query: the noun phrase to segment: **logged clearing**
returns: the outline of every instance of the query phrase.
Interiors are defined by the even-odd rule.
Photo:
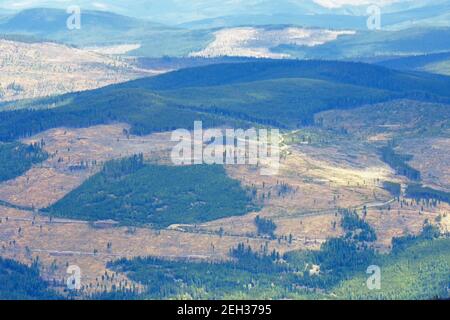
[[[391,238],[405,236],[409,234],[418,234],[421,232],[425,222],[429,222],[440,226],[442,232],[448,232],[450,226],[448,216],[450,209],[449,204],[441,204],[436,207],[426,207],[416,203],[409,199],[401,199],[402,203],[396,201],[387,207],[381,208],[372,208],[368,210],[366,218],[367,222],[374,227],[378,237],[377,246],[382,251],[388,251],[391,247]],[[441,218],[441,223],[436,219],[439,217]]]
[[[270,50],[282,45],[295,45],[312,47],[336,40],[340,36],[356,34],[354,31],[339,31],[320,29],[311,29],[288,27],[290,28],[268,30],[261,28],[242,27],[238,28],[228,28],[215,32],[215,40],[204,49],[200,51],[191,53],[190,56],[197,57],[212,57],[235,56],[282,59],[290,55],[273,52]]]
[[[112,84],[123,82],[141,77],[155,75],[155,72],[139,69],[129,62],[118,58],[86,50],[74,48],[54,43],[28,43],[0,40],[0,102],[42,97],[97,88]]]
[[[408,163],[414,168],[418,170],[422,173],[422,178],[425,184],[441,189],[448,192],[450,191],[450,138],[430,138],[420,139],[415,139],[407,140],[400,145],[399,149],[401,153],[413,155],[413,159]]]
[[[398,203],[382,186],[383,181],[405,182],[404,178],[398,176],[383,162],[372,148],[358,142],[328,146],[317,146],[306,144],[284,146],[278,175],[262,177],[260,168],[252,166],[226,166],[229,177],[240,180],[243,185],[255,190],[255,200],[262,210],[238,217],[232,217],[196,225],[173,225],[163,230],[144,228],[118,227],[106,224],[100,226],[82,221],[54,219],[40,215],[37,209],[47,207],[60,199],[98,171],[105,161],[141,153],[154,162],[167,164],[174,142],[170,142],[170,132],[140,137],[128,135],[129,126],[122,124],[112,124],[80,129],[59,128],[47,131],[22,141],[23,143],[44,142],[44,149],[51,155],[45,162],[34,167],[22,176],[0,184],[0,199],[12,205],[20,205],[24,210],[0,207],[0,248],[2,256],[29,263],[39,256],[45,278],[63,283],[67,276],[66,271],[68,265],[77,265],[82,268],[84,284],[89,286],[89,293],[110,289],[113,284],[127,287],[135,285],[122,275],[113,275],[106,267],[106,262],[124,257],[152,256],[170,259],[184,258],[198,260],[229,260],[229,250],[242,242],[257,249],[267,246],[282,253],[300,249],[317,250],[327,238],[343,235],[338,208],[368,209],[366,219],[376,230],[378,237],[376,245],[382,251],[390,250],[392,238],[409,233],[419,233],[426,219],[431,222],[439,223],[444,231],[449,229],[448,206],[443,204],[428,208],[404,198]],[[277,226],[275,240],[258,234],[254,220],[258,215],[273,220]],[[429,160],[423,149],[417,148],[417,153]],[[432,144],[439,147],[446,140],[436,140]]]
[[[185,232],[173,230],[157,230],[125,227],[117,228],[96,228],[85,222],[49,218],[40,216],[35,216],[30,212],[0,207],[0,252],[3,257],[11,258],[30,264],[37,256],[42,264],[42,268],[45,278],[51,280],[55,279],[59,282],[63,282],[67,278],[66,270],[68,265],[76,265],[81,268],[83,275],[83,285],[93,284],[94,289],[101,290],[103,286],[97,287],[98,280],[107,272],[106,262],[124,257],[151,256],[169,259],[182,258],[197,260],[223,260],[228,259],[229,250],[242,243],[258,248],[268,243],[269,248],[278,250],[283,253],[288,250],[306,248],[300,243],[288,246],[277,242],[264,239],[196,232]],[[119,281],[123,281],[124,277],[118,277]],[[116,282],[108,281],[109,286]]]
[[[99,170],[104,162],[113,159],[121,158],[140,153],[153,158],[154,154],[163,155],[170,151],[171,146],[170,139],[170,134],[154,134],[150,136],[138,137],[127,135],[126,130],[130,130],[127,125],[117,124],[115,125],[105,125],[82,129],[53,129],[22,141],[26,144],[42,141],[46,144],[44,148],[50,155],[49,159],[29,171],[24,175],[13,180],[0,184],[0,199],[21,206],[39,208],[45,208],[52,204],[80,185],[84,181]]]

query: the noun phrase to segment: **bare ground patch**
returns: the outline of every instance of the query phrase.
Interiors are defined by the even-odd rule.
[[[448,228],[447,206],[422,210],[413,206],[399,208],[389,202],[392,197],[380,186],[385,180],[403,182],[371,150],[360,147],[350,150],[337,147],[316,147],[303,145],[291,147],[282,159],[280,173],[275,176],[261,176],[259,168],[248,166],[227,166],[228,174],[256,191],[255,199],[261,206],[263,210],[240,217],[231,217],[199,225],[175,226],[167,230],[122,227],[105,229],[98,229],[85,222],[59,219],[54,219],[50,222],[48,217],[36,216],[31,212],[0,207],[0,255],[28,263],[39,256],[46,279],[65,280],[67,265],[79,265],[83,271],[85,284],[91,286],[91,291],[103,291],[113,284],[127,286],[134,285],[122,275],[113,275],[106,267],[106,262],[122,257],[153,256],[171,259],[180,258],[210,260],[228,259],[229,250],[241,242],[258,249],[267,244],[281,253],[301,249],[317,250],[327,238],[340,236],[343,232],[339,226],[340,218],[336,213],[338,208],[368,208],[367,221],[375,227],[379,239],[376,245],[383,250],[389,250],[392,237],[402,235],[406,232],[419,233],[425,219],[433,220],[440,215],[444,217],[444,225]],[[128,125],[116,124],[80,129],[58,129],[50,130],[22,142],[29,143],[44,140],[45,149],[51,156],[46,162],[33,168],[23,176],[0,185],[0,199],[23,206],[40,208],[47,207],[81,184],[87,178],[98,171],[105,161],[138,153],[161,163],[168,163],[168,154],[172,147],[169,133],[155,134],[144,137],[136,137],[127,135]],[[254,219],[258,215],[271,219],[277,224],[276,239],[272,240],[257,235]],[[286,240],[292,234],[292,241]],[[387,210],[388,202],[391,208]]]
[[[162,133],[142,137],[130,136],[124,131],[129,129],[128,125],[116,124],[114,125],[104,125],[81,129],[66,129],[62,128],[50,130],[24,140],[21,142],[28,144],[35,142],[44,141],[45,145],[44,149],[50,154],[50,158],[40,165],[34,167],[24,175],[13,180],[0,184],[0,199],[18,205],[39,208],[47,207],[60,199],[68,193],[79,186],[84,181],[99,170],[104,162],[117,158],[121,158],[135,154],[142,153],[147,157],[153,157],[157,154],[164,155],[166,151],[170,150],[170,135]]]

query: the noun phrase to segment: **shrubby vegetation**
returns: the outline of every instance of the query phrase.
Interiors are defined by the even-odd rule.
[[[34,264],[30,267],[27,266],[9,259],[4,259],[0,257],[0,300],[48,300],[61,299],[61,296],[50,290],[48,285],[40,276],[39,269],[37,263]]]
[[[202,299],[270,299],[297,298],[306,295],[306,291],[297,288],[308,283],[303,278],[303,272],[297,273],[297,271],[304,270],[303,260],[299,265],[291,261],[287,264],[280,263],[280,255],[275,252],[270,253],[264,252],[256,252],[242,244],[231,251],[231,256],[235,258],[234,262],[218,263],[198,262],[185,260],[171,261],[152,258],[138,258],[130,260],[122,259],[111,263],[107,266],[117,272],[125,272],[129,278],[146,286],[146,290],[142,295],[130,291],[119,290],[123,296],[156,299],[179,298]],[[108,298],[114,298],[114,295],[108,294]]]
[[[159,227],[166,227],[172,224],[188,224],[199,223],[218,219],[233,215],[242,215],[258,208],[252,203],[251,194],[241,187],[240,183],[228,177],[223,167],[203,165],[195,166],[162,166],[145,164],[141,154],[130,158],[108,162],[101,172],[87,180],[84,184],[47,209],[48,214],[64,217],[91,221],[112,219],[124,225],[153,225]]]
[[[17,142],[0,144],[0,182],[15,178],[23,174],[27,171],[34,165],[42,162],[47,159],[48,156],[46,152],[42,150],[43,143],[29,145],[25,145]]]
[[[275,234],[274,233],[276,229],[276,225],[272,220],[264,218],[259,217],[258,215],[255,219],[255,223],[257,228],[257,233],[260,235],[270,236],[271,238],[275,238]]]
[[[343,214],[341,225],[346,233],[345,237],[348,239],[352,239],[357,241],[366,242],[373,242],[377,240],[376,232],[367,222],[360,218],[356,211],[343,210],[342,214]]]

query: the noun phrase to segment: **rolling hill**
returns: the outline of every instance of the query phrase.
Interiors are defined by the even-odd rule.
[[[447,4],[426,7],[425,12],[415,8],[402,11],[388,12],[383,15],[383,29],[378,31],[367,31],[365,14],[351,14],[326,10],[314,15],[303,12],[297,14],[290,12],[266,14],[253,11],[250,16],[247,12],[240,14],[220,17],[169,26],[143,19],[135,18],[104,11],[86,10],[82,12],[81,30],[67,30],[66,21],[69,16],[65,10],[42,8],[27,9],[0,19],[0,34],[9,35],[31,36],[37,39],[54,41],[79,47],[132,46],[127,54],[142,57],[187,57],[192,55],[213,56],[227,55],[236,56],[325,59],[339,59],[426,54],[450,51],[449,34],[449,25],[444,23],[432,23],[435,12],[440,12],[443,16],[450,14]],[[429,22],[422,26],[406,23],[416,16]],[[403,27],[393,27],[403,23]],[[446,21],[445,17],[440,20]]]
[[[363,137],[367,138],[378,135],[382,135],[398,139],[409,137],[415,137],[422,138],[432,135],[448,135],[450,132],[450,108],[448,105],[405,100],[397,100],[384,103],[365,106],[351,110],[330,110],[316,115],[316,124],[332,129],[341,130]]]
[[[410,70],[423,71],[440,74],[446,75],[450,75],[450,52],[444,52],[435,54],[421,55],[411,56],[387,60],[378,62],[377,64],[391,68],[401,70]]]
[[[134,45],[138,47],[134,54],[152,57],[160,57],[164,55],[171,55],[175,56],[186,55],[190,52],[203,48],[213,38],[209,33],[185,30],[135,18],[128,17],[104,11],[82,11],[81,28],[73,30],[67,29],[67,20],[69,15],[65,10],[44,8],[27,9],[0,21],[0,34],[11,35],[21,35],[32,36],[37,39],[54,41],[80,47],[91,47],[121,45]],[[153,45],[158,42],[158,46]]]
[[[72,92],[98,88],[107,85],[151,75],[151,71],[142,70],[130,62],[106,55],[49,42],[39,42],[34,38],[16,36],[6,40],[0,39],[0,67],[2,71],[0,75],[0,102],[43,97]]]
[[[219,1],[140,0],[76,1],[82,7],[81,30],[67,29],[67,0],[38,0],[42,8],[31,8],[36,0],[2,0],[0,12],[0,299],[259,299],[263,300],[326,299],[449,299],[450,290],[450,11],[450,0],[382,0],[382,29],[369,31],[366,25],[367,8],[373,0],[278,0]],[[221,144],[219,137],[193,136],[193,155],[174,146],[178,137],[187,142],[196,121],[202,121],[202,129],[279,128],[281,139],[266,144],[258,133],[258,162],[253,164],[253,137],[244,142],[247,150],[213,150],[216,163],[221,155],[238,164],[207,164],[211,148],[204,149],[203,162],[197,148]],[[368,265],[381,267],[381,289],[367,289]],[[74,265],[81,271],[81,290],[73,291],[67,281]],[[7,6],[26,9],[12,12],[1,9]],[[275,162],[277,171],[264,174]],[[177,166],[177,154],[187,162]],[[246,140],[237,137],[233,144]],[[240,155],[250,159],[242,163]]]
[[[155,77],[142,79],[121,84],[116,87],[123,88],[142,88],[152,90],[172,90],[186,88],[236,84],[257,81],[290,78],[304,78],[328,81],[343,84],[347,84],[401,92],[412,91],[426,91],[433,94],[450,97],[449,88],[450,78],[441,76],[410,72],[401,72],[367,64],[335,61],[308,61],[286,60],[282,61],[272,60],[267,60],[240,64],[221,64],[181,70]]]
[[[336,29],[367,30],[367,16],[363,7],[361,11],[353,14],[348,12],[328,12],[324,11],[313,14],[302,11],[298,11],[270,14],[246,14],[222,16],[206,19],[195,20],[179,24],[180,27],[194,29],[226,28],[244,26],[264,26],[271,24],[293,25],[305,27]],[[382,25],[384,29],[393,30],[398,30],[421,26],[425,27],[438,26],[443,27],[450,26],[449,22],[445,19],[450,13],[450,4],[445,3],[432,3],[420,7],[402,8],[395,8],[393,11],[383,10]]]
[[[160,0],[152,1],[152,6],[145,0],[138,0],[126,4],[118,0],[111,0],[103,4],[86,0],[80,0],[76,3],[87,10],[96,10],[100,8],[124,15],[161,22],[172,25],[182,24],[188,26],[217,26],[216,22],[220,22],[220,27],[229,27],[235,25],[244,25],[259,24],[268,18],[272,18],[274,23],[284,23],[300,25],[309,24],[316,27],[320,24],[328,24],[333,28],[338,28],[344,24],[346,28],[358,21],[355,27],[365,28],[365,12],[370,1],[345,1],[306,0],[300,1],[278,0],[275,4],[271,1],[263,0],[232,2],[225,2],[217,0],[211,0],[207,2],[188,2]],[[417,23],[435,25],[446,22],[442,19],[443,13],[449,12],[449,4],[444,0],[409,0],[405,1],[388,1],[378,2],[382,7],[384,24],[388,26],[401,27],[405,28]],[[50,0],[41,0],[38,5],[66,9],[66,3],[62,1]],[[3,0],[3,8],[12,8],[15,0]],[[22,3],[22,8],[32,7],[33,3]]]
[[[0,24],[0,31],[7,33],[25,33],[39,35],[43,36],[61,33],[70,34],[66,24],[69,14],[65,10],[48,8],[34,8],[21,11],[11,16]],[[112,34],[115,32],[125,32],[133,29],[146,27],[159,28],[165,28],[162,25],[150,22],[103,11],[82,11],[82,30],[84,27],[86,33],[93,30],[102,31],[107,31]]]
[[[427,27],[413,27],[401,30],[397,30],[391,31],[384,29],[376,31],[358,31],[354,36],[343,36],[332,42],[326,43],[320,46],[309,48],[287,45],[281,46],[272,50],[276,52],[290,53],[292,57],[315,59],[338,59],[358,60],[364,58],[384,58],[384,60],[394,57],[400,57],[410,55],[432,54],[450,51],[450,28],[447,27],[429,26]]]
[[[132,125],[131,133],[140,134],[192,127],[194,120],[204,120],[204,126],[261,124],[294,129],[302,125],[311,124],[315,113],[337,108],[346,109],[374,103],[400,99],[406,99],[446,103],[450,103],[450,77],[413,72],[396,71],[368,64],[325,61],[261,61],[245,63],[222,64],[181,70],[156,77],[142,79],[85,92],[64,95],[59,97],[39,100],[27,104],[27,108],[38,108],[42,110],[22,110],[0,113],[0,139],[7,141],[37,133],[44,130],[61,126],[82,127],[121,121]],[[46,110],[45,106],[61,106]]]
[[[194,54],[208,56],[226,55],[237,56],[261,56],[260,51],[265,52],[264,57],[284,57],[318,59],[339,59],[400,56],[404,55],[429,54],[450,50],[449,26],[444,23],[410,24],[404,24],[402,28],[392,27],[405,22],[417,19],[433,21],[433,16],[437,11],[444,15],[449,11],[448,4],[426,7],[425,11],[416,8],[385,13],[383,17],[383,29],[378,31],[367,31],[366,16],[347,14],[325,11],[320,14],[313,15],[289,12],[266,14],[253,11],[251,15],[245,13],[196,21],[170,26],[104,11],[86,10],[82,12],[82,26],[80,30],[67,30],[66,21],[69,16],[65,10],[44,8],[27,9],[0,19],[0,34],[32,37],[37,40],[49,40],[80,47],[133,46],[126,54],[143,57],[187,57]],[[246,50],[234,47],[244,43],[252,50]],[[245,32],[238,33],[235,27],[243,27]],[[210,53],[212,44],[214,51]]]
[[[222,16],[208,19],[198,20],[183,23],[178,25],[179,27],[191,29],[203,29],[230,28],[244,26],[267,26],[269,23],[275,25],[289,25],[316,28],[335,29],[344,29],[361,30],[367,28],[366,22],[367,18],[363,16],[328,14],[316,14],[318,15],[304,14],[287,13],[283,14],[259,15],[253,14],[249,14]]]

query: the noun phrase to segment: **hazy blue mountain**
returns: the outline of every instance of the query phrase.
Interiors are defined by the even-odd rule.
[[[40,8],[35,8],[22,11],[16,14],[11,16],[0,25],[0,30],[7,32],[26,32],[34,34],[38,34],[47,35],[53,33],[60,33],[69,32],[66,24],[69,14],[65,11],[60,9]],[[145,21],[120,15],[113,13],[101,11],[87,11],[82,13],[82,29],[110,30],[111,32],[126,31],[137,28],[150,27],[161,27],[161,25],[155,24]]]
[[[329,10],[317,4],[310,0],[304,1],[276,0],[230,1],[213,0],[203,1],[196,0],[192,1],[162,0],[142,0],[124,1],[118,0],[98,1],[94,2],[87,0],[80,0],[69,3],[80,5],[83,10],[106,10],[130,16],[149,19],[150,20],[173,24],[200,19],[225,15],[238,14],[243,14],[251,12],[255,14],[290,13],[295,12],[299,14],[326,13]],[[38,6],[44,7],[67,8],[68,3],[55,0],[41,0],[39,1],[30,1],[26,4],[28,8]],[[4,0],[0,5],[5,8],[9,8],[14,7],[15,0]]]
[[[32,36],[36,39],[50,40],[76,46],[97,46],[123,44],[138,44],[142,47],[137,51],[136,55],[149,57],[174,56],[186,56],[191,52],[203,49],[212,38],[211,32],[193,31],[170,27],[144,20],[102,11],[83,11],[81,18],[81,30],[68,30],[67,25],[67,20],[69,16],[65,10],[59,9],[35,8],[22,11],[0,22],[0,34],[9,35]]]
[[[337,15],[366,16],[367,7],[371,3],[367,1],[360,5],[352,5],[352,1],[336,1],[332,2],[320,0],[246,0],[232,1],[210,0],[206,1],[198,0],[189,1],[167,0],[142,0],[126,1],[116,0],[100,1],[78,0],[70,3],[80,5],[83,10],[105,10],[128,16],[143,18],[168,24],[176,24],[221,17],[254,15],[259,16],[265,16],[290,15],[297,16],[327,14]],[[419,0],[397,1],[393,0],[391,4],[383,5],[382,10],[384,15],[395,13],[406,19],[419,19],[423,15],[441,13],[438,9],[448,7],[449,0],[437,0],[423,1]],[[42,0],[38,1],[28,1],[19,8],[27,8],[39,6],[44,7],[52,7],[66,9],[69,4],[66,2],[54,0]],[[0,4],[1,8],[18,8],[15,0],[5,0]],[[277,23],[269,19],[266,24]],[[420,12],[413,11],[420,7]],[[338,3],[343,5],[330,5]],[[391,19],[386,15],[387,20]],[[409,12],[404,15],[404,11]]]
[[[367,29],[367,6],[364,6],[361,11],[354,14],[342,13],[331,11],[327,13],[318,13],[312,14],[293,11],[290,13],[266,14],[254,14],[256,13],[215,17],[207,19],[192,21],[180,24],[181,27],[194,28],[210,28],[275,24],[289,24],[310,27],[316,27],[338,29]],[[450,1],[443,1],[445,2],[435,4],[431,3],[425,6],[408,8],[408,6],[397,10],[393,12],[385,12],[382,8],[382,27],[392,29],[403,29],[438,20],[443,16],[450,13]],[[450,20],[448,20],[446,25],[450,25]],[[438,25],[442,26],[442,22]]]
[[[197,29],[218,28],[244,26],[265,26],[269,24],[284,25],[293,25],[307,27],[315,27],[331,29],[362,29],[367,28],[366,23],[367,18],[363,16],[324,14],[311,15],[289,14],[265,15],[238,15],[226,16],[184,23],[179,25],[180,27]]]
[[[249,10],[250,2],[243,2],[246,11],[239,7],[233,14],[217,18],[211,13],[212,18],[185,23],[172,27],[142,19],[134,18],[104,11],[82,10],[81,30],[67,30],[66,21],[69,16],[65,10],[40,8],[28,9],[6,18],[0,18],[0,34],[24,35],[79,46],[96,46],[122,44],[139,44],[140,48],[129,54],[144,57],[160,57],[164,56],[185,57],[192,53],[205,49],[215,38],[214,33],[221,28],[236,26],[260,26],[264,28],[274,28],[291,25],[332,29],[357,29],[356,35],[341,36],[337,40],[313,47],[284,44],[267,49],[274,53],[288,54],[291,58],[358,59],[383,56],[388,57],[437,53],[450,50],[450,25],[446,28],[446,14],[450,19],[450,1],[434,2],[422,7],[406,6],[402,12],[388,13],[382,15],[382,31],[367,31],[366,16],[342,13],[345,7],[334,10],[314,4],[302,3],[303,12],[292,7],[290,13],[283,13],[288,6],[300,6],[297,2],[282,2],[276,11],[273,2],[259,1],[254,4],[255,10]],[[144,1],[138,1],[130,5],[130,10],[136,6],[143,5]],[[440,19],[439,27],[433,26],[434,19]],[[265,14],[270,8],[274,9],[271,14]],[[412,25],[419,25],[413,28],[401,29]]]
[[[402,11],[420,8],[430,7],[444,4],[448,4],[449,0],[400,0],[398,1],[392,1],[392,3],[388,4],[383,7],[383,11],[387,13],[399,12]]]
[[[422,19],[435,17],[444,13],[445,12],[450,12],[450,2],[444,2],[444,3],[433,5],[424,6],[419,8],[414,8],[406,10],[397,11],[393,13],[389,13],[382,16],[383,24],[390,25],[397,24],[405,21],[414,20],[422,20]]]
[[[414,28],[396,31],[358,31],[354,36],[343,36],[334,41],[315,47],[302,47],[290,45],[279,46],[271,51],[275,52],[290,53],[293,57],[304,58],[343,59],[350,59],[379,58],[384,57],[385,60],[391,57],[437,53],[450,51],[450,28],[446,27],[440,28]]]

